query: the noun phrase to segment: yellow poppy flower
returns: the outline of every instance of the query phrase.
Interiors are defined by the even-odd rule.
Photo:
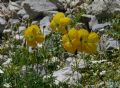
[[[96,51],[97,45],[96,45],[99,40],[99,39],[98,35],[94,32],[89,33],[88,31],[84,29],[80,29],[78,32],[79,39],[80,43],[80,47],[78,49],[79,51],[84,52],[91,53],[95,53]]]
[[[57,32],[59,32],[63,34],[65,34],[69,31],[66,30],[67,26],[71,21],[72,20],[68,17],[65,17],[64,13],[60,12],[59,12],[55,14],[51,22],[50,21],[50,26],[52,30],[52,31]]]
[[[77,46],[76,43],[73,42],[76,42],[75,38],[77,37],[75,33],[77,33],[77,30],[73,28],[70,30],[68,30],[70,31],[66,34],[62,36],[62,43],[66,51],[70,52],[71,53],[75,53],[76,49],[77,49],[76,46]]]
[[[97,48],[97,43],[99,40],[99,36],[94,32],[89,33],[87,30],[83,29],[77,30],[73,28],[70,30],[69,30],[68,34],[63,35],[62,38],[62,42],[65,49],[66,50],[69,52],[73,53],[74,52],[77,50],[77,51],[89,53],[95,53]]]
[[[27,45],[31,46],[32,47],[36,47],[37,45],[37,43],[42,43],[43,42],[45,38],[43,34],[41,32],[39,26],[35,25],[32,25],[28,27],[24,32],[24,37],[27,43]]]

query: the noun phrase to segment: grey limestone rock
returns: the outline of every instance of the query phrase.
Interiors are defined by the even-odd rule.
[[[37,18],[35,17],[40,16],[44,13],[42,12],[48,11],[52,11],[57,9],[56,5],[51,2],[47,0],[26,0],[23,2],[23,6],[27,13],[30,17],[31,18]]]

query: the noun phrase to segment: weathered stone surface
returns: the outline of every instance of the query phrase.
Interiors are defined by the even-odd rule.
[[[9,10],[13,11],[17,11],[21,9],[21,5],[20,7],[16,2],[9,1],[8,8]]]
[[[8,23],[9,22],[11,24],[15,24],[20,22],[19,19],[11,19],[13,18],[9,19]]]
[[[97,16],[98,19],[99,17],[99,20],[103,19],[104,21],[105,18],[109,18],[112,14],[110,13],[113,13],[117,11],[118,12],[119,11],[120,13],[120,0],[95,0],[88,6],[87,11],[88,14],[93,14]]]
[[[40,22],[40,26],[41,30],[45,36],[49,34],[50,34],[51,31],[49,30],[50,18],[51,17],[47,16],[43,18]]]
[[[78,68],[82,69],[86,67],[87,65],[85,61],[86,60],[80,59],[78,59],[70,57],[66,59],[66,66],[71,66],[69,67],[77,65],[76,64],[76,62],[77,60]]]
[[[106,27],[110,27],[108,26],[112,25],[108,22],[104,23],[99,23],[98,20],[95,15],[90,15],[84,14],[83,16],[82,14],[81,20],[80,18],[81,22],[84,22],[82,23],[86,25],[82,27],[85,28],[86,28],[90,31],[93,30],[91,31],[96,31],[96,32],[101,30],[102,29]]]
[[[106,22],[107,23],[97,24],[93,25],[92,27],[92,31],[99,31],[104,28],[110,26],[110,23]]]
[[[65,9],[63,5],[63,3],[58,0],[51,0],[51,2],[55,4],[59,11],[64,11]]]
[[[84,23],[89,31],[91,31],[93,26],[94,25],[98,24],[98,19],[97,21],[96,16],[92,15],[89,15],[86,14],[82,15],[82,16],[80,20],[82,20],[80,21]]]
[[[108,50],[115,49],[119,49],[119,41],[114,39],[107,35],[103,34],[101,37],[100,41],[100,45],[99,46],[100,50]]]
[[[97,14],[101,13],[103,11],[108,11],[113,12],[117,9],[119,9],[120,11],[120,0],[95,0],[92,2],[93,3],[88,6],[88,11],[87,9],[88,13]]]
[[[42,13],[46,11],[56,10],[57,8],[54,4],[47,0],[35,0],[37,1],[33,0],[25,0],[25,3],[24,1],[23,6],[24,8],[31,18],[35,18],[41,14]]]
[[[30,16],[27,14],[26,13],[23,17],[23,19],[28,19]]]
[[[64,5],[64,9],[66,7],[67,8],[68,7],[72,8],[82,4],[83,3],[87,1],[84,0],[59,0],[59,2],[60,2]]]
[[[2,2],[9,2],[9,0],[2,0]],[[0,1],[1,3],[1,0]]]
[[[4,20],[4,19],[0,17],[0,25],[3,25],[5,26],[6,22],[6,20]],[[2,26],[0,26],[0,27],[1,27]]]
[[[74,84],[76,81],[81,80],[82,77],[80,73],[76,72],[73,72],[71,68],[72,67],[64,67],[64,68],[54,72],[53,75],[55,77],[56,77],[55,83],[58,84],[60,82],[67,82],[71,84]]]
[[[119,41],[112,39],[114,38],[109,38],[106,44],[108,45],[107,48],[108,49],[119,49]]]
[[[52,17],[54,13],[55,14],[59,11],[46,11],[42,13],[46,16]]]
[[[27,14],[25,10],[23,9],[22,9],[18,11],[17,14],[18,16],[22,17]]]

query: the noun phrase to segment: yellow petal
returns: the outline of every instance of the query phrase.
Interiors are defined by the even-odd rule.
[[[36,36],[36,34],[40,33],[40,29],[38,25],[32,25],[28,27],[24,32],[24,36],[26,39],[30,39],[30,40]]]
[[[68,34],[66,34],[62,36],[62,43],[69,42],[69,39]]]
[[[75,53],[76,49],[74,48],[70,42],[67,42],[63,45],[66,51],[71,53]]]
[[[83,52],[86,50],[86,43],[84,43],[80,42],[80,46],[78,47],[78,51]]]
[[[39,26],[34,24],[29,27],[30,29],[31,27],[33,34],[35,34],[42,32],[41,31]]]
[[[99,37],[97,33],[93,32],[91,32],[88,37],[88,42],[93,43],[97,43],[99,41]]]
[[[85,45],[86,49],[85,52],[88,53],[90,53],[91,54],[96,52],[97,48],[96,44],[94,43],[87,43],[86,47]]]
[[[36,37],[37,44],[38,43],[42,43],[43,42],[45,38],[43,34],[38,34]]]
[[[31,33],[30,31],[26,29],[24,32],[24,35],[25,39],[29,39],[28,38]]]
[[[74,28],[73,28],[69,30],[68,34],[71,40],[77,38],[78,38],[78,31]]]
[[[72,42],[73,48],[74,46],[77,50],[79,48],[81,44],[80,43],[79,39],[73,39]]]
[[[50,26],[53,31],[56,31],[56,25],[54,21],[53,20],[50,22]]]
[[[66,25],[70,24],[71,20],[69,17],[63,17],[65,18],[61,18],[60,21],[60,25],[64,26],[68,26]]]
[[[53,21],[57,24],[61,23],[60,22],[60,19],[65,17],[64,13],[60,12],[58,12],[58,14],[57,12],[53,18]]]
[[[25,29],[24,34],[26,36],[27,36],[32,33],[32,31],[31,27],[29,27]]]
[[[78,32],[79,39],[82,40],[80,39],[85,40],[88,38],[89,34],[89,32],[88,31],[84,29],[80,29]]]

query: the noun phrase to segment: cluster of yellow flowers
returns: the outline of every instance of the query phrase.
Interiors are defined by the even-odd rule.
[[[83,29],[77,30],[74,28],[73,28],[69,30],[68,33],[62,36],[62,43],[66,51],[70,52],[71,53],[75,53],[77,51],[89,53],[95,53],[96,52],[97,44],[98,40],[99,42],[99,38],[98,34],[97,34],[94,32],[89,33],[87,30]]]
[[[97,44],[99,40],[99,38],[98,34],[94,32],[90,32],[90,33],[85,29],[80,29],[78,30],[74,28],[72,28],[69,30],[68,31],[67,26],[71,21],[72,20],[68,17],[65,17],[64,13],[60,12],[58,12],[53,18],[50,24],[50,28],[51,27],[53,31],[62,32],[60,33],[65,34],[62,37],[62,44],[66,51],[70,52],[71,53],[75,53],[77,51],[89,53],[94,53],[96,52]],[[36,47],[38,43],[42,43],[43,42],[45,38],[43,34],[41,32],[40,28],[36,25],[32,25],[30,26],[26,29],[24,33],[24,37],[26,40],[28,45],[32,47]]]
[[[34,24],[34,25],[29,26],[24,32],[24,37],[27,43],[27,45],[33,47],[33,48],[37,46],[38,43],[42,43],[43,42],[45,38],[40,29],[39,26]]]
[[[64,34],[67,33],[66,27],[69,23],[70,25],[71,19],[69,17],[65,17],[65,14],[61,12],[59,12],[55,14],[50,24],[51,29],[55,32],[59,32]]]
[[[77,51],[89,53],[95,53],[96,51],[97,45],[98,40],[99,42],[99,38],[98,34],[97,34],[94,32],[89,33],[86,29],[84,29],[76,30],[75,28],[69,29],[71,30],[66,29],[66,27],[69,23],[70,25],[71,19],[69,17],[65,17],[64,13],[60,12],[59,12],[55,14],[50,24],[50,28],[51,27],[53,31],[62,32],[60,33],[64,34],[62,37],[62,44],[66,51],[70,52],[71,53],[75,53]]]

